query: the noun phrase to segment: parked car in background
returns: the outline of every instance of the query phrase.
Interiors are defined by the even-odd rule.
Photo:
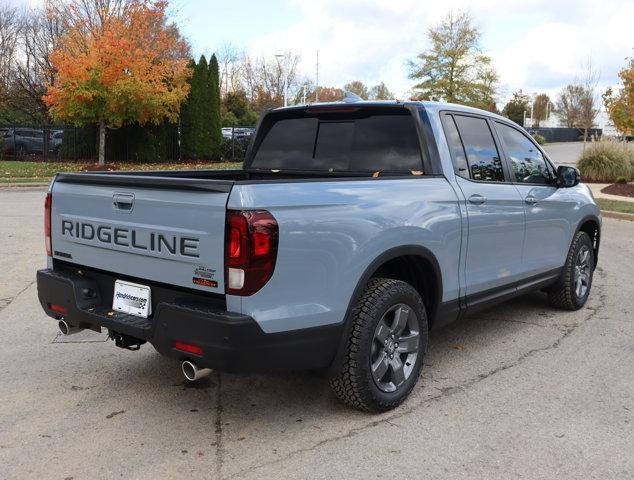
[[[51,138],[49,148],[50,151],[56,155],[59,154],[64,134],[63,129],[58,131],[53,131],[51,134]]]
[[[44,131],[40,129],[24,128],[10,128],[5,131],[3,136],[4,140],[3,149],[4,152],[13,154],[20,156],[27,154],[35,154],[42,153],[44,149]]]
[[[227,139],[236,138],[242,138],[247,137],[253,134],[256,128],[250,127],[223,127],[222,132],[223,138]]]

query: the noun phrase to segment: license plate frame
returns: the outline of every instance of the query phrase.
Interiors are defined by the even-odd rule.
[[[152,314],[151,305],[151,289],[149,286],[117,279],[114,284],[114,288],[112,306],[113,310],[144,318],[148,318]]]

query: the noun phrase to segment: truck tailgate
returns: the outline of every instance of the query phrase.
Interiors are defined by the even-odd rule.
[[[94,181],[55,181],[52,192],[52,249],[54,258],[127,276],[215,293],[224,293],[224,249],[226,205],[232,183],[216,181],[210,188],[186,188],[184,181],[171,188],[162,181],[153,186],[151,180],[147,177],[136,183],[125,177],[118,186],[116,175],[105,175]]]

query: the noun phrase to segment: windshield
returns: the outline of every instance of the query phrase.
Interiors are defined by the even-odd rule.
[[[373,172],[382,171],[401,172],[422,171],[422,162],[416,127],[409,111],[400,109],[392,113],[382,113],[372,114],[343,112],[311,115],[307,113],[299,117],[273,119],[271,123],[263,127],[265,131],[263,138],[250,166],[255,169],[270,169],[279,170]]]

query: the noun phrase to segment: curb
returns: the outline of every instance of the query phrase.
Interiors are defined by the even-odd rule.
[[[50,183],[51,182],[44,183],[38,182],[28,183],[30,182],[26,182],[22,183],[0,183],[0,189],[5,188],[29,188],[29,187],[33,188],[48,187]]]
[[[612,218],[629,221],[634,221],[634,214],[632,214],[617,212],[602,210],[601,212],[602,216],[608,218]]]

